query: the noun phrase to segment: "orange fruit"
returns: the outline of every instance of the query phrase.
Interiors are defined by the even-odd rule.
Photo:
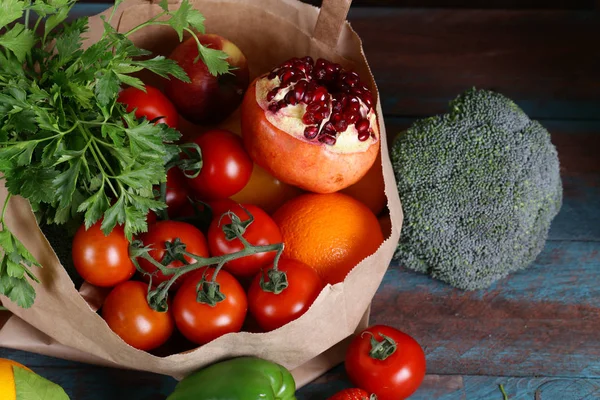
[[[334,284],[342,281],[350,271],[363,259],[376,251],[384,240],[378,220],[369,208],[354,198],[341,193],[330,194],[303,194],[289,201],[276,211],[273,218],[280,228],[285,246],[283,255],[305,263],[316,269],[324,282]]]
[[[2,400],[16,400],[16,388],[13,370],[13,367],[19,367],[32,372],[30,369],[19,363],[8,359],[0,359],[0,392]]]
[[[354,184],[340,191],[364,203],[375,215],[379,215],[387,203],[387,199],[384,190],[385,187],[382,168],[381,151],[372,166],[363,178]]]
[[[269,214],[274,212],[287,201],[303,192],[300,189],[282,182],[258,165],[254,164],[252,173],[249,181],[241,191],[230,197],[234,201],[241,204],[250,204],[258,206]]]

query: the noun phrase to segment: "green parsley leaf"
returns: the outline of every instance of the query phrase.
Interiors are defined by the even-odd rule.
[[[202,34],[206,33],[205,32],[205,28],[204,21],[205,23],[205,18],[198,10],[194,9],[190,9],[187,16],[187,21],[190,25],[193,28],[198,32]]]
[[[16,57],[18,61],[23,62],[26,56],[31,50],[34,44],[34,35],[32,31],[28,29],[26,29],[24,25],[18,23],[0,37],[0,45],[11,51]]]
[[[170,75],[184,82],[191,82],[188,76],[186,73],[174,60],[168,59],[163,56],[157,56],[152,59],[132,62],[132,64],[146,69],[160,76],[168,79]]]
[[[55,28],[61,23],[65,21],[71,9],[76,1],[58,0],[48,2],[57,8],[57,12],[49,16],[46,21],[45,26],[45,34],[46,36]]]
[[[25,6],[25,2],[17,0],[2,0],[0,3],[0,29],[6,26],[12,22],[18,19],[22,16]]]
[[[109,201],[106,195],[103,190],[98,190],[95,194],[91,196],[80,204],[77,210],[79,212],[85,212],[85,223],[86,229],[90,227],[100,219],[105,211],[109,208]],[[102,189],[103,187],[99,188]]]
[[[66,169],[55,178],[53,182],[58,198],[60,207],[67,207],[71,202],[73,194],[76,188],[77,179],[78,179],[82,163],[81,157],[79,157],[70,162],[70,167]]]
[[[30,308],[35,299],[35,291],[32,285],[25,279],[20,279],[12,277],[7,274],[0,275],[0,293],[8,297],[12,301],[22,308]]]
[[[99,71],[96,75],[96,83],[95,92],[99,105],[104,107],[108,105],[113,102],[117,95],[119,88],[119,79],[113,71],[109,70]]]
[[[228,73],[230,70],[230,66],[227,62],[228,54],[221,50],[212,49],[204,46],[199,46],[199,54],[206,65],[210,73],[215,76],[222,74]]]
[[[61,387],[39,375],[19,367],[13,366],[13,373],[15,382],[16,396],[16,400],[69,400],[69,397]]]

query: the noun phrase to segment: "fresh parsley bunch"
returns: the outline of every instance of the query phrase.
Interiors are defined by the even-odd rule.
[[[102,218],[102,230],[107,234],[118,224],[122,224],[128,238],[147,229],[146,216],[149,210],[160,210],[166,207],[164,201],[155,197],[152,186],[166,182],[166,165],[178,157],[180,149],[175,143],[180,137],[179,132],[164,125],[138,119],[116,100],[122,84],[144,89],[143,82],[131,74],[147,69],[163,77],[189,81],[188,75],[174,62],[162,56],[150,57],[150,52],[136,47],[129,38],[132,33],[151,25],[167,25],[172,27],[182,40],[184,33],[204,32],[204,17],[185,0],[176,11],[170,11],[166,0],[161,1],[162,13],[125,33],[119,33],[109,23],[122,0],[117,0],[110,18],[105,21],[102,38],[87,49],[82,49],[82,39],[87,29],[87,17],[69,23],[65,22],[75,0],[1,0],[0,5],[0,68],[0,170],[9,193],[0,216],[0,245],[4,253],[0,265],[0,292],[22,307],[31,307],[35,298],[35,291],[29,280],[38,281],[31,269],[39,264],[4,223],[7,205],[11,196],[18,195],[28,199],[40,222],[51,224],[64,224],[82,215],[87,228]],[[202,59],[213,74],[227,73],[229,69],[224,52],[204,47],[197,41]]]

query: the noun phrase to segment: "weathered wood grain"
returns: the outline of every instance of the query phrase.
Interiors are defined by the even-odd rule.
[[[503,400],[499,385],[503,386],[510,400],[556,400],[560,399],[579,400],[592,400],[600,398],[600,380],[596,379],[540,377],[507,377],[460,375],[431,375],[426,376],[420,388],[411,396],[408,400]],[[343,370],[343,366],[339,366],[317,380],[309,386],[300,390],[297,396],[298,400],[323,400],[342,389],[352,387]]]
[[[600,52],[593,50],[600,40],[600,14],[592,12],[552,12],[451,10],[357,9],[350,12],[349,20],[362,39],[367,58],[382,95],[384,114],[399,116],[420,116],[443,111],[448,101],[459,93],[473,86],[498,90],[516,101],[534,118],[600,118]]]
[[[597,242],[549,242],[537,261],[530,267],[498,282],[487,290],[464,292],[396,265],[390,267],[372,304],[372,322],[390,324],[414,336],[426,350],[429,374],[464,374],[514,376],[559,376],[600,377],[600,288],[598,284],[600,265],[600,248]]]

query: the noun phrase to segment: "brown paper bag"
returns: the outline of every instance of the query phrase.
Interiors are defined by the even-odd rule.
[[[255,2],[247,0],[194,0],[191,4],[205,15],[207,31],[222,35],[237,44],[249,59],[251,78],[270,70],[274,65],[294,56],[325,57],[358,72],[375,94],[381,134],[382,162],[386,193],[392,221],[392,234],[376,252],[357,265],[341,283],[326,286],[307,313],[298,319],[272,332],[259,334],[245,332],[229,334],[191,351],[160,357],[130,347],[117,336],[78,291],[38,226],[28,202],[22,198],[11,198],[6,220],[10,228],[44,267],[34,271],[42,283],[36,287],[37,297],[31,309],[22,309],[4,297],[1,302],[14,314],[0,318],[0,345],[86,362],[154,372],[180,378],[194,370],[221,359],[244,355],[253,355],[277,362],[292,370],[300,386],[343,360],[345,340],[358,329],[366,326],[369,306],[388,266],[399,238],[402,219],[401,207],[387,150],[386,134],[376,87],[363,52],[360,39],[345,20],[351,0],[326,0],[321,9],[293,0],[264,0]],[[125,31],[157,14],[161,10],[157,5],[145,0],[126,0],[119,8],[112,22],[119,31]],[[158,53],[167,54],[177,43],[177,37],[168,27],[158,27],[137,32],[131,39],[139,46]],[[102,21],[98,15],[90,18],[90,30],[85,45],[89,46],[101,37]],[[235,115],[226,125],[233,130],[240,127]],[[0,205],[6,197],[7,190],[0,187]],[[171,6],[178,7],[177,0]]]

